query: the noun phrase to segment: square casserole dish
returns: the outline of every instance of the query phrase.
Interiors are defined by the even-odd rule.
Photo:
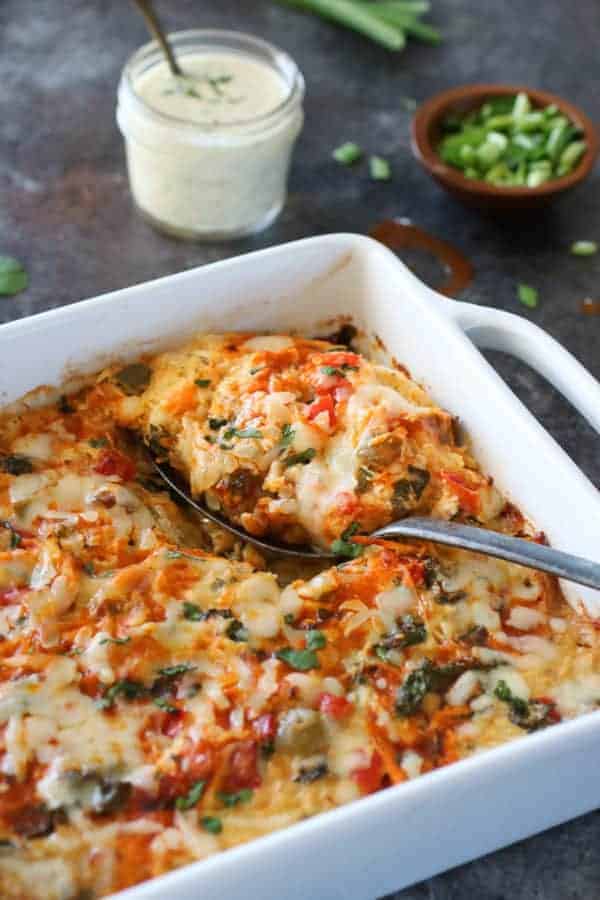
[[[555,341],[527,320],[500,311],[447,300],[422,284],[387,248],[365,237],[340,234],[307,239],[195,269],[5,325],[0,328],[0,405],[10,404],[40,385],[59,385],[117,359],[129,359],[176,344],[198,331],[253,330],[324,334],[327,321],[349,320],[369,336],[383,339],[387,352],[403,363],[439,404],[461,418],[482,467],[556,547],[600,561],[600,500],[597,490],[525,409],[473,344],[514,353],[547,377],[600,431],[600,384]],[[299,900],[313,895],[321,900],[373,898],[403,887],[586,812],[600,805],[600,770],[595,762],[600,734],[600,710],[480,754],[134,887],[117,895],[125,900],[193,900],[231,900],[248,896]],[[600,616],[600,594],[564,584],[570,602],[583,602],[592,616]]]

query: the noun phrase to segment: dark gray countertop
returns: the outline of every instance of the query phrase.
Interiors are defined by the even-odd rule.
[[[600,120],[600,4],[595,0],[526,2],[511,0],[434,0],[434,19],[447,37],[440,49],[414,44],[397,57],[357,37],[264,0],[219,0],[213,3],[182,0],[158,3],[171,30],[197,26],[234,28],[254,32],[286,48],[299,63],[307,79],[306,123],[292,169],[289,202],[279,222],[257,237],[228,245],[181,244],[155,234],[133,211],[126,183],[121,139],[114,121],[115,92],[120,69],[130,52],[146,39],[142,23],[124,0],[1,0],[0,17],[0,251],[23,259],[32,279],[27,293],[0,301],[0,321],[6,321],[230,255],[313,234],[347,230],[364,232],[384,218],[402,215],[461,248],[476,266],[476,278],[462,298],[528,315],[557,338],[595,374],[600,377],[600,317],[582,316],[579,305],[585,295],[600,299],[600,256],[578,260],[567,253],[573,239],[600,238],[600,168],[582,187],[530,222],[494,223],[462,208],[435,187],[410,156],[409,117],[402,98],[423,99],[442,88],[468,81],[509,81],[543,87],[570,98]],[[587,900],[600,896],[600,814],[596,813],[399,893],[396,900]],[[598,441],[590,427],[527,367],[496,355],[492,359],[523,400],[595,483],[600,486]],[[391,184],[373,184],[364,174],[334,165],[329,152],[343,140],[352,140],[391,160],[395,177]],[[530,313],[517,303],[514,287],[521,280],[539,287],[540,308]]]

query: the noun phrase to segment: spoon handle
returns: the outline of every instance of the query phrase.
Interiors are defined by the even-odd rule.
[[[152,4],[151,0],[132,0],[140,11],[151,34],[160,46],[166,58],[172,74],[178,76],[182,75],[182,71],[176,59],[172,48],[167,38]]]
[[[600,564],[553,548],[520,538],[509,536],[482,528],[426,518],[410,517],[390,524],[373,533],[373,537],[392,539],[403,537],[418,538],[465,549],[514,562],[535,569],[590,587],[600,590]]]

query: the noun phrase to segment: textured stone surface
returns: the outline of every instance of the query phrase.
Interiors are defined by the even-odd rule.
[[[568,96],[600,120],[600,69],[597,64],[600,5],[596,0],[525,2],[521,0],[434,0],[434,19],[444,30],[447,42],[439,49],[413,44],[398,57],[347,33],[264,0],[158,1],[168,27],[235,27],[265,36],[292,52],[307,77],[306,126],[295,157],[289,203],[280,221],[260,236],[230,245],[181,244],[155,234],[133,211],[128,193],[121,140],[114,121],[115,90],[120,70],[129,53],[145,39],[144,26],[125,0],[2,0],[0,7],[0,251],[24,259],[31,276],[31,289],[17,298],[0,300],[0,321],[6,321],[230,255],[313,234],[343,230],[364,231],[385,217],[405,216],[460,247],[476,265],[476,278],[462,299],[526,314],[552,334],[600,377],[600,317],[583,317],[578,308],[584,295],[600,297],[600,257],[583,260],[569,256],[568,247],[575,238],[600,238],[600,170],[581,188],[531,222],[498,224],[467,211],[437,189],[410,156],[408,129],[410,117],[402,98],[422,99],[446,86],[471,81],[509,81],[543,87]],[[600,895],[600,864],[595,850],[600,839],[600,814],[592,815],[398,894],[396,900],[586,900]],[[529,407],[598,486],[600,482],[597,440],[590,428],[534,372],[496,354],[492,359]],[[395,176],[391,184],[372,184],[363,170],[348,171],[330,161],[330,150],[343,140],[354,140],[391,160]],[[539,287],[540,309],[528,312],[514,298],[518,280]]]

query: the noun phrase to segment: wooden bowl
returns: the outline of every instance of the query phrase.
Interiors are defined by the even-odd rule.
[[[560,97],[548,92],[518,85],[472,84],[454,88],[435,95],[418,108],[412,122],[412,148],[415,156],[434,179],[444,188],[465,203],[483,210],[506,213],[538,208],[582,182],[590,172],[597,157],[600,143],[595,126],[582,110]],[[437,149],[442,136],[442,121],[451,113],[465,114],[481,106],[490,98],[514,94],[525,92],[535,108],[553,104],[576,126],[580,129],[587,144],[587,150],[573,171],[568,175],[550,180],[532,188],[524,186],[499,186],[465,177],[460,170],[445,163],[438,154]]]

